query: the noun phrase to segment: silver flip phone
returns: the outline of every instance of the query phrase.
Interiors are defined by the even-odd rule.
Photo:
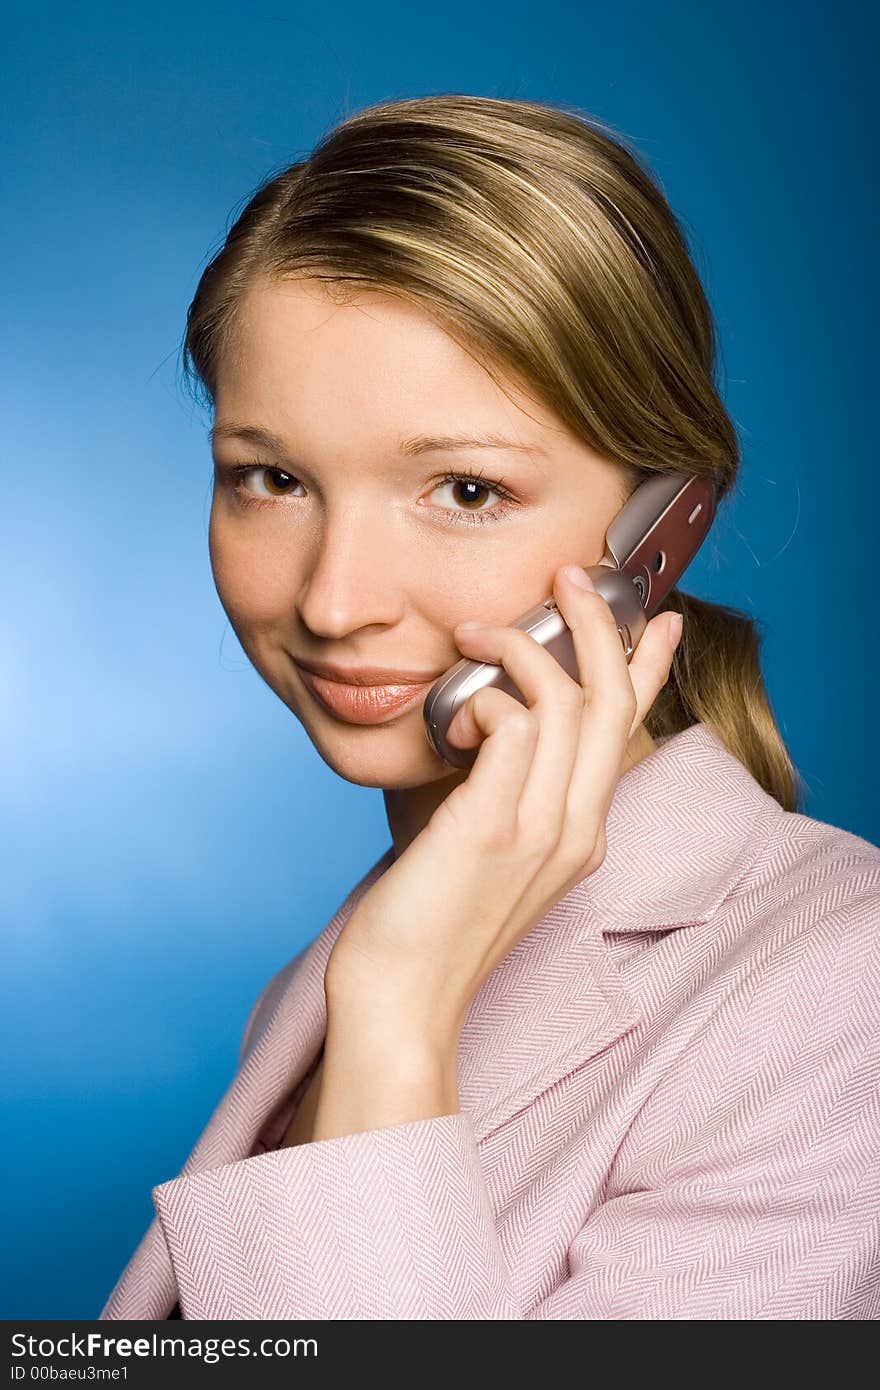
[[[586,569],[615,616],[627,661],[629,661],[648,623],[697,552],[715,517],[716,495],[711,480],[678,474],[656,476],[640,484],[607,531],[605,554],[598,564]],[[502,666],[465,658],[455,664],[432,684],[422,708],[428,742],[446,763],[465,770],[473,766],[480,748],[460,749],[450,744],[445,735],[456,712],[477,689],[491,684],[525,704],[525,699]],[[550,596],[510,625],[525,630],[550,651],[574,680],[580,680],[571,632]]]

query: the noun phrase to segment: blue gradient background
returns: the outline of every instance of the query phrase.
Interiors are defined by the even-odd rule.
[[[206,548],[211,472],[206,419],[183,392],[177,364],[185,313],[200,272],[234,214],[268,173],[305,154],[330,124],[373,100],[448,90],[574,103],[624,132],[648,159],[685,226],[720,325],[722,388],[744,445],[742,480],[683,584],[697,594],[745,608],[765,624],[764,670],[778,720],[810,793],[806,813],[880,841],[871,700],[876,673],[872,547],[877,490],[869,402],[868,254],[876,132],[867,88],[878,36],[867,6],[745,3],[721,10],[701,4],[449,4],[417,14],[409,4],[339,5],[324,19],[305,6],[255,3],[21,8],[5,15],[2,261],[4,280],[0,678],[2,865],[5,1214],[2,1318],[95,1318],[153,1214],[150,1187],[176,1174],[232,1076],[246,1013],[265,980],[318,932],[356,880],[390,842],[380,791],[347,785],[322,762],[297,722],[248,665],[215,595]]]

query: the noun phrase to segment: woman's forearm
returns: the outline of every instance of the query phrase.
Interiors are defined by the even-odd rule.
[[[341,1005],[335,1010],[328,1010],[328,1022],[316,1109],[309,1139],[316,1141],[415,1120],[455,1113],[459,1110],[457,1037],[449,1036],[442,1042],[427,1039],[411,1024],[371,1015],[365,1018],[357,1009]]]

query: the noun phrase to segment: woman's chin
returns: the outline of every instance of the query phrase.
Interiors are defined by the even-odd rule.
[[[421,716],[418,721],[401,720],[392,725],[352,726],[330,730],[306,728],[311,741],[324,762],[343,779],[357,785],[391,790],[413,788],[444,778],[455,772],[437,755],[428,742]]]

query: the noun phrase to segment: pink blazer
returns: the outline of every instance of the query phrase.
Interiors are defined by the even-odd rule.
[[[321,1052],[326,1022],[323,976],[330,949],[359,898],[393,860],[391,848],[375,863],[309,947],[270,978],[251,1011],[236,1074],[178,1176],[151,1189],[156,1214],[98,1316],[103,1319],[163,1319],[179,1299],[184,1319],[875,1319],[880,1308],[880,849],[857,835],[781,808],[702,722],[667,739],[619,780],[607,821],[607,857],[522,940],[475,995],[459,1043],[459,1111],[283,1149],[273,1149]]]

